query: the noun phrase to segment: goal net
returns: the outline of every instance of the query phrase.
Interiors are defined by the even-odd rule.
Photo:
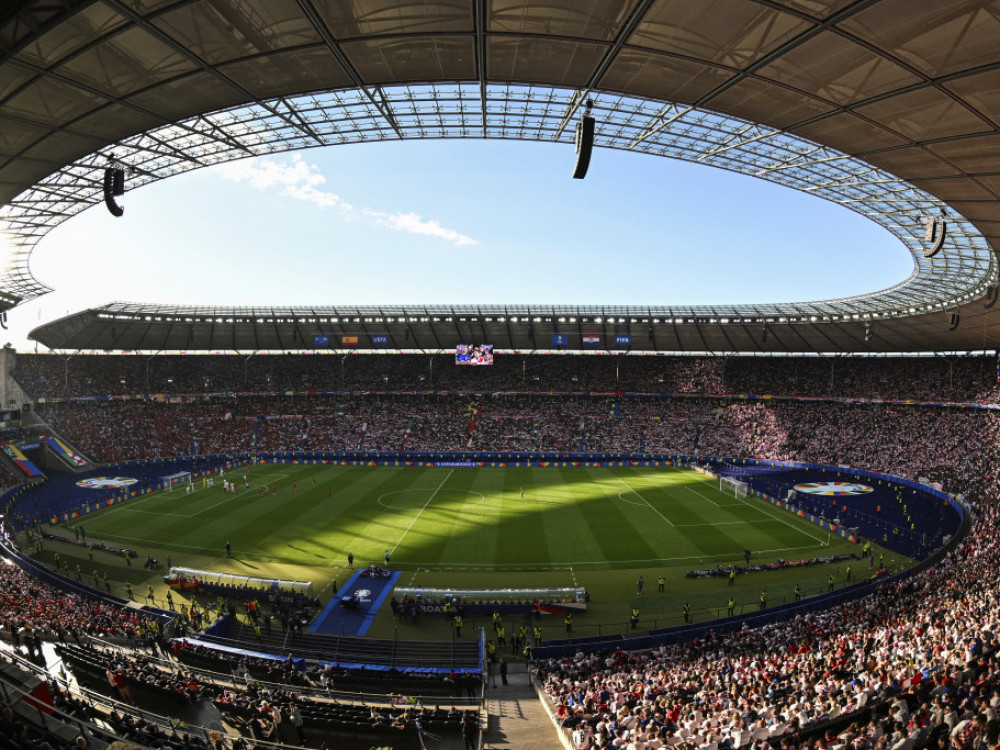
[[[161,477],[160,486],[160,490],[172,491],[173,488],[180,485],[188,484],[192,482],[192,473],[189,471],[185,471]]]
[[[719,476],[719,490],[727,494],[731,494],[736,498],[741,499],[745,499],[747,495],[748,486],[746,482],[740,481],[731,477],[723,476]]]

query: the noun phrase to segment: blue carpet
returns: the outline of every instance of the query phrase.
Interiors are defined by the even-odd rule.
[[[360,636],[366,634],[380,606],[388,596],[401,574],[398,570],[387,577],[369,577],[366,570],[358,570],[339,590],[338,595],[331,600],[308,629],[308,633],[319,633],[335,635],[353,635]],[[357,607],[344,607],[339,605],[346,599],[351,599],[357,603]]]

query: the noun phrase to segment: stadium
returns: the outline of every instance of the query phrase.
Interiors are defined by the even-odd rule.
[[[363,304],[225,306],[106,302],[32,325],[34,351],[0,348],[2,539],[0,574],[0,739],[7,748],[539,748],[877,750],[1000,748],[998,483],[1000,479],[1000,328],[989,320],[998,296],[1000,4],[983,0],[447,0],[407,3],[384,0],[16,0],[0,7],[0,235],[10,253],[0,273],[0,326],[55,291],[34,277],[32,255],[80,213],[126,223],[125,197],[212,165],[332,146],[438,140],[530,141],[564,153],[567,184],[611,152],[709,166],[818,198],[870,221],[907,256],[907,277],[878,291],[792,303],[481,304],[442,298],[424,306],[375,298]]]

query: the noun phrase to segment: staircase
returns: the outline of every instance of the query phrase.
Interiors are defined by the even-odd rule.
[[[486,703],[488,722],[483,745],[484,750],[558,750],[565,747],[563,737],[547,713],[529,680],[525,663],[509,663],[508,685],[504,686],[498,673],[489,678],[486,688]]]

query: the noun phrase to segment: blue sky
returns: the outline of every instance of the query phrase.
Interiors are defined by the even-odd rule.
[[[650,156],[596,149],[586,180],[571,180],[574,153],[569,145],[469,140],[362,144],[296,152],[199,170],[126,193],[124,218],[115,219],[100,204],[58,227],[35,249],[31,266],[34,276],[57,291],[11,311],[6,341],[23,350],[35,346],[26,337],[30,328],[82,309],[118,300],[207,305],[313,305],[401,303],[712,304],[815,300],[875,291],[902,281],[912,270],[912,259],[897,240],[875,224],[843,208],[796,191],[713,168]]]

